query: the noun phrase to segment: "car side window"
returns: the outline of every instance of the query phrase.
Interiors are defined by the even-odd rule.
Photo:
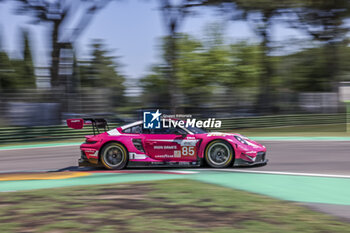
[[[179,127],[175,127],[177,128],[170,128],[170,134],[186,134],[186,131]]]
[[[142,126],[140,125],[135,125],[137,126],[130,127],[126,129],[123,130],[124,133],[141,134],[142,132]]]
[[[126,133],[131,133],[131,129],[132,127],[125,129],[121,132]]]
[[[132,133],[137,134],[141,134],[142,132],[142,126],[140,125],[139,125],[132,127],[131,132]]]
[[[179,127],[173,128],[175,127],[170,127],[172,128],[164,128],[154,129],[150,129],[150,134],[186,134],[186,132],[182,129]]]
[[[150,129],[150,133],[153,134],[169,134],[169,128],[161,128],[157,129]]]

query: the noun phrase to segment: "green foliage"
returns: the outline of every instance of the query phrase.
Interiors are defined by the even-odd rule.
[[[22,54],[23,60],[14,60],[13,62],[18,78],[17,84],[17,88],[21,89],[22,88],[35,88],[35,79],[34,66],[32,58],[32,53],[30,48],[29,37],[28,32],[24,31],[22,32],[23,50]]]
[[[152,105],[164,108],[168,107],[169,101],[170,96],[168,90],[168,81],[166,78],[166,72],[164,68],[160,65],[156,66],[153,66],[151,72],[153,72],[139,81],[145,92],[142,97],[147,100],[146,101]]]
[[[36,84],[35,83],[34,65],[32,60],[32,56],[29,39],[28,32],[24,31],[22,33],[22,43],[23,41],[22,49],[23,47],[22,55],[22,59],[15,59],[11,60],[5,51],[0,51],[0,88],[7,90],[13,90],[27,88],[35,88]]]
[[[105,46],[101,40],[94,40],[91,46],[91,60],[81,62],[80,67],[80,81],[82,87],[99,88],[111,88],[113,96],[113,101],[121,101],[124,95],[125,86],[124,85],[125,78],[120,72],[120,64],[116,60],[117,58],[113,56],[108,56],[112,51],[105,49]]]
[[[327,78],[325,74],[326,69],[325,62],[325,58],[322,54],[322,48],[315,48],[313,49],[306,50],[299,53],[283,57],[282,61],[279,65],[281,66],[280,69],[281,74],[284,78],[283,82],[287,86],[294,91],[304,91],[308,92],[319,91],[328,91],[327,86]]]
[[[324,92],[333,91],[329,81],[333,71],[329,69],[329,60],[332,59],[332,54],[330,54],[329,47],[325,44],[324,46],[312,48],[289,55],[279,57],[280,60],[277,64],[276,69],[278,74],[283,78],[280,85],[288,88],[293,91],[300,92]],[[348,73],[350,72],[349,67],[350,49],[346,46],[342,44],[336,45],[336,47],[339,58],[337,62],[337,75],[335,78],[343,80],[349,80]]]
[[[231,53],[230,53],[232,61],[233,61],[232,68],[234,75],[234,79],[227,80],[228,82],[224,84],[230,85],[234,87],[256,87],[258,84],[258,79],[262,71],[262,65],[260,61],[262,50],[260,46],[256,44],[251,45],[244,42],[239,43],[230,45],[230,49]]]
[[[11,89],[15,88],[16,84],[15,86],[14,77],[15,77],[11,62],[6,52],[2,51],[0,51],[0,88],[3,89]]]
[[[187,35],[183,35],[177,42],[179,51],[176,63],[177,64],[178,74],[177,74],[179,81],[180,87],[185,94],[200,93],[209,93],[212,88],[210,86],[217,77],[213,71],[217,67],[218,63],[214,62],[210,63],[211,57],[209,56],[216,56],[215,52],[212,54],[204,49],[202,42],[191,37]],[[217,54],[217,55],[218,58],[225,58]],[[222,62],[223,67],[226,64]],[[222,52],[218,50],[218,53]]]
[[[176,73],[177,83],[181,93],[185,98],[185,104],[192,106],[205,103],[216,90],[223,89],[227,91],[231,91],[235,88],[246,87],[255,87],[261,71],[261,66],[259,62],[259,58],[261,51],[260,46],[249,44],[244,42],[228,45],[224,43],[222,31],[217,29],[217,27],[211,27],[205,40],[200,40],[186,34],[181,34],[177,36],[176,43],[177,47],[176,66]],[[141,80],[145,91],[145,95],[154,100],[168,95],[167,86],[166,64],[159,64],[152,67],[152,73]],[[167,39],[163,38],[163,58],[165,61]],[[167,104],[153,101],[154,104]]]

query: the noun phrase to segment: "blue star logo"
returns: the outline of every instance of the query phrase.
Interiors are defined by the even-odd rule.
[[[156,112],[143,112],[143,118],[144,124],[143,122],[143,127],[147,129],[152,128],[159,128],[161,127],[160,120],[161,113],[159,112],[159,108]]]

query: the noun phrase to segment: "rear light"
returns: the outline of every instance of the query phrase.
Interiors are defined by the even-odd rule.
[[[141,152],[145,152],[142,144],[142,139],[134,139],[132,140],[134,147],[135,145],[135,148]]]
[[[86,140],[85,143],[86,144],[94,144],[98,142],[96,141],[90,141]]]

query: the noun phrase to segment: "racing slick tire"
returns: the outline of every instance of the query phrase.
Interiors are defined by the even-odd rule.
[[[127,151],[123,145],[117,142],[112,142],[107,144],[103,147],[103,148],[100,155],[100,159],[104,167],[108,169],[117,170],[123,169],[127,164],[128,160],[128,153]]]
[[[224,168],[229,166],[233,163],[234,157],[234,152],[231,145],[227,142],[222,140],[215,140],[210,142],[207,146],[205,150],[205,155],[204,153],[205,160],[208,165],[213,168]]]

